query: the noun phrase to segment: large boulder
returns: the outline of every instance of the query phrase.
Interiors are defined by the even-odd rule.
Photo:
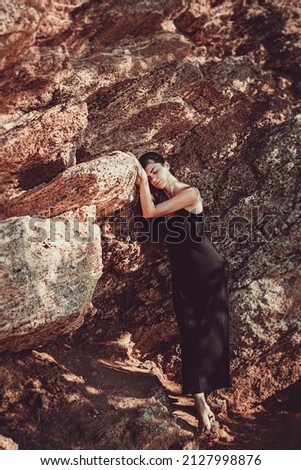
[[[2,124],[5,130],[1,139],[2,151],[5,158],[1,163],[2,185],[1,203],[5,203],[12,196],[38,185],[49,181],[63,171],[76,163],[75,153],[77,144],[87,124],[87,107],[85,103],[78,104],[58,105],[42,111],[38,110],[18,117],[13,123],[7,118],[2,117]],[[4,163],[10,161],[9,165]]]
[[[0,351],[9,350],[15,351],[36,346],[55,338],[59,335],[73,331],[81,325],[90,306],[92,296],[96,283],[102,272],[100,233],[99,227],[92,222],[95,215],[93,206],[76,214],[68,214],[65,218],[57,219],[25,217],[12,217],[0,223],[3,234],[2,251],[3,292],[5,305],[0,322]]]
[[[47,184],[40,185],[10,200],[5,212],[7,217],[12,217],[26,215],[33,215],[51,217],[87,205],[95,204],[98,210],[107,214],[111,213],[120,206],[127,204],[133,200],[133,192],[137,173],[134,155],[117,151],[92,161],[76,165],[63,172]]]

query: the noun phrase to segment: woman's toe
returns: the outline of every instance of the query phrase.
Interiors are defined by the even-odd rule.
[[[204,433],[209,434],[211,431],[211,424],[208,413],[203,413],[205,414],[200,414],[198,417],[198,426],[200,433]]]

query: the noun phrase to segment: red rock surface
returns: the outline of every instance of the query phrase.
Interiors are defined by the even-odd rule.
[[[86,221],[80,221],[76,215],[66,214],[66,218],[56,219],[45,218],[17,217],[6,219],[1,225],[3,235],[2,252],[2,289],[5,308],[1,315],[0,326],[0,351],[18,351],[34,347],[56,338],[61,334],[73,331],[81,326],[89,309],[93,292],[98,279],[102,273],[101,240],[99,227],[93,223],[93,212],[95,217],[95,208],[91,207],[84,208],[80,211],[86,215]]]
[[[46,217],[53,217],[71,210],[75,210],[87,205],[95,205],[98,213],[110,214],[116,209],[131,202],[134,197],[134,184],[136,177],[135,157],[131,154],[127,154],[117,151],[92,161],[73,166],[58,175],[49,182],[37,186],[31,190],[9,200],[4,211],[6,217],[12,217],[28,215]]]
[[[300,9],[298,0],[210,1],[154,0],[150,2],[111,0],[107,2],[66,0],[54,2],[50,0],[17,2],[6,0],[3,9],[5,20],[1,52],[2,86],[1,109],[1,136],[4,159],[1,168],[4,177],[1,197],[7,217],[11,206],[17,216],[44,213],[48,203],[43,194],[59,200],[62,213],[80,205],[71,205],[60,184],[65,174],[76,175],[81,165],[93,166],[98,159],[117,151],[139,155],[150,148],[164,153],[180,179],[196,185],[200,190],[213,239],[228,265],[231,314],[232,389],[211,394],[210,401],[221,423],[209,440],[194,440],[195,423],[190,398],[171,402],[179,391],[180,375],[178,333],[170,297],[170,272],[164,247],[139,246],[124,222],[134,214],[134,204],[129,205],[134,189],[134,178],[124,175],[126,198],[120,198],[127,207],[107,217],[98,216],[97,222],[103,231],[102,248],[104,271],[92,298],[97,314],[86,321],[72,338],[52,343],[38,351],[3,355],[2,377],[11,377],[6,383],[4,404],[5,436],[10,437],[22,448],[105,448],[110,445],[126,448],[150,448],[149,435],[153,435],[156,448],[299,448],[297,428],[300,424],[299,382],[300,372],[300,184]],[[92,372],[101,373],[98,360],[133,368],[127,387],[129,400],[124,400],[119,375],[102,382],[92,379]],[[152,382],[145,376],[145,385],[131,388],[137,366],[157,374],[164,388],[162,414],[158,409],[161,398],[151,402]],[[92,437],[85,412],[100,406],[109,425],[103,434]],[[94,204],[85,179],[79,185],[74,178],[74,186],[84,194],[83,205]],[[61,430],[59,411],[64,403],[69,403],[66,431]],[[103,193],[99,200],[113,201],[116,194],[114,178],[106,181],[113,192]],[[53,362],[57,362],[58,384],[46,385]],[[115,400],[108,402],[96,398],[109,392],[112,382],[116,383]],[[92,363],[77,363],[74,358],[83,351],[90,355]],[[73,416],[83,431],[68,441],[67,431],[73,434]],[[82,381],[72,377],[81,375],[86,366],[87,372]],[[129,431],[129,420],[134,416],[136,425]],[[159,426],[169,422],[171,433]],[[68,359],[63,359],[66,349],[72,348]],[[172,409],[178,417],[176,426],[171,415]],[[141,402],[131,401],[138,392]],[[50,422],[57,432],[49,432]]]

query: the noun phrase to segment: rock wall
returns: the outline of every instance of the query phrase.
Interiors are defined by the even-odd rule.
[[[227,398],[243,407],[249,398],[252,402],[266,397],[294,382],[298,375],[297,365],[300,358],[298,331],[300,244],[300,165],[298,156],[300,149],[300,117],[299,110],[300,86],[300,9],[297,1],[258,0],[216,1],[153,0],[148,2],[113,0],[105,2],[68,0],[8,1],[4,2],[4,20],[1,59],[2,76],[1,121],[2,146],[4,150],[2,204],[4,217],[44,214],[50,203],[60,207],[59,213],[80,207],[80,197],[66,194],[60,199],[60,186],[65,174],[70,176],[69,186],[85,192],[90,183],[75,176],[83,165],[95,166],[97,161],[109,161],[115,151],[138,155],[149,149],[160,151],[170,162],[178,177],[199,187],[204,200],[204,208],[213,241],[228,263],[231,310],[231,329],[233,388]],[[97,221],[105,235],[102,240],[104,274],[97,285],[93,299],[98,312],[88,330],[104,343],[127,331],[131,332],[137,355],[155,361],[169,378],[179,381],[178,336],[170,298],[170,276],[164,247],[141,247],[132,236],[127,223],[134,211],[134,205],[128,205],[134,194],[134,170],[123,180],[128,195],[117,198],[114,176],[105,179],[113,192],[102,192],[98,204],[110,207],[106,218],[99,213]],[[91,194],[84,198],[83,205],[94,204],[96,177],[92,184]],[[118,204],[110,203],[116,195]],[[119,205],[121,212],[113,212]]]

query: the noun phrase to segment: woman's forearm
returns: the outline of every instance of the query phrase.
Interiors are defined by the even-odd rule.
[[[149,218],[154,216],[155,208],[150,190],[148,181],[145,177],[141,179],[140,188],[140,200],[142,208],[143,216]]]

